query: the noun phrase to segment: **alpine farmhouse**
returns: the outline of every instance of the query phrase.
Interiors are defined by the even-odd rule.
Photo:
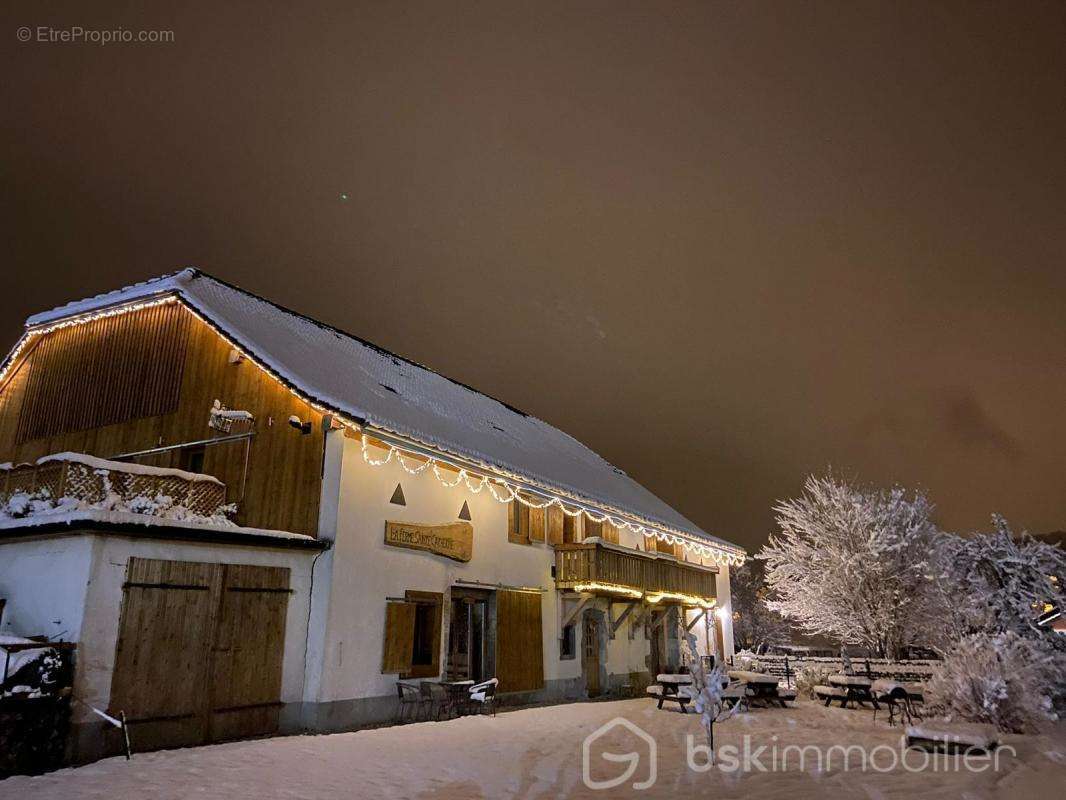
[[[191,268],[33,316],[0,370],[0,587],[4,636],[43,636],[76,644],[71,759],[82,762],[116,750],[116,732],[87,707],[126,717],[137,749],[195,744],[277,732],[346,730],[396,717],[398,682],[497,678],[502,702],[559,702],[610,693],[641,692],[656,673],[681,666],[680,623],[697,634],[702,653],[732,655],[729,568],[745,559],[743,549],[708,534],[573,438],[537,419],[437,373]]]

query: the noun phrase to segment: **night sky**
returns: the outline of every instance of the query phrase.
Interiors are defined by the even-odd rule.
[[[986,526],[993,510],[1038,533],[1066,525],[1066,3],[1019,3],[542,3],[536,10],[446,3],[216,4],[93,3],[16,2],[2,11],[2,165],[5,257],[1,331],[5,350],[34,311],[190,264],[381,345],[546,419],[587,443],[709,531],[753,548],[773,529],[772,502],[798,493],[807,472],[827,469],[880,486],[898,482],[930,492],[942,525],[960,532]],[[19,26],[173,30],[173,43],[105,45],[17,41]]]

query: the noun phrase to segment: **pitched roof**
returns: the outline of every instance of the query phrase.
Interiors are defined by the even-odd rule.
[[[584,500],[596,508],[612,510],[670,531],[684,533],[741,555],[742,549],[709,534],[571,436],[538,419],[460,383],[349,334],[282,307],[191,268],[31,316],[26,323],[29,328],[163,294],[174,294],[248,353],[307,398],[358,422],[408,438],[457,457],[496,467],[539,486]]]

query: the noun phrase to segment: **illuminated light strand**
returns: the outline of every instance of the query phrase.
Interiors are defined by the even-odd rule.
[[[609,592],[628,596],[636,598],[643,598],[644,592],[638,589],[617,584],[594,582],[576,584],[573,589],[578,592],[601,591]]]
[[[716,600],[707,600],[698,596],[676,592],[666,591],[660,591],[648,594],[645,598],[649,604],[656,604],[664,600],[675,600],[687,605],[696,605],[708,609],[713,608],[717,602]]]
[[[465,468],[460,468],[456,480],[447,480],[441,474],[439,465],[444,463],[433,457],[418,456],[427,460],[415,471],[407,467],[400,449],[386,442],[382,442],[383,448],[388,451],[385,457],[377,459],[370,456],[369,434],[363,431],[360,437],[360,445],[364,461],[371,466],[382,466],[388,464],[395,455],[402,468],[412,474],[419,474],[429,466],[440,484],[450,489],[464,482],[471,493],[478,493],[487,486],[492,497],[500,503],[507,503],[517,500],[528,507],[541,510],[556,505],[568,516],[575,517],[583,514],[593,522],[600,523],[606,521],[620,529],[624,528],[648,538],[656,538],[671,544],[677,544],[719,563],[731,566],[743,563],[743,557],[730,551],[693,542],[685,537],[648,527],[605,512],[601,514],[579,507],[570,509],[563,500],[557,497],[548,497],[542,502],[532,499],[518,488],[499,478],[483,475],[478,478]],[[693,602],[699,604],[705,602],[693,596],[677,595],[676,599]],[[672,595],[660,593],[653,602]],[[502,494],[498,488],[505,490]]]
[[[39,337],[58,330],[169,303],[178,302],[197,319],[213,330],[221,339],[301,401],[320,414],[332,416],[345,427],[360,435],[364,458],[370,466],[384,466],[400,451],[389,444],[389,453],[381,460],[372,459],[366,451],[366,433],[361,425],[338,410],[324,405],[298,390],[287,380],[204,315],[175,291],[148,300],[130,302],[42,324],[26,330],[0,371],[0,386],[30,342]],[[455,487],[462,481],[475,494],[488,486],[491,494],[498,502],[507,503],[516,500],[531,508],[546,508],[555,504],[565,515],[573,518],[583,514],[593,522],[607,521],[619,528],[675,544],[725,565],[742,565],[746,556],[741,552],[695,542],[687,538],[605,513],[601,516],[579,506],[570,511],[562,499],[554,495],[542,504],[522,496],[521,491],[500,478],[482,475],[477,482],[477,490],[470,485],[470,472],[460,468],[459,480],[449,483],[439,476],[438,459],[430,458],[419,468],[409,469],[401,457],[397,459],[403,469],[411,474],[419,474],[431,465],[435,475],[443,485]],[[507,492],[502,496],[497,493],[496,486],[502,486]]]

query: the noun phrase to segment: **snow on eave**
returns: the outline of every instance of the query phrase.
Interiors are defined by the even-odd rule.
[[[470,461],[487,471],[545,491],[621,518],[745,558],[743,548],[707,533],[572,436],[506,403],[365,340],[272,302],[192,268],[182,270],[34,315],[27,320],[27,334],[32,335],[33,329],[170,294],[223,338],[246,353],[254,363],[299,397],[323,413],[332,413],[361,428],[368,425],[440,452],[444,456]],[[200,292],[193,280],[217,285],[244,297],[267,305],[280,312],[363,347],[401,366],[405,364],[458,387],[480,401],[492,401],[509,412],[544,427],[554,435],[561,435],[594,457],[602,469],[615,471],[676,518],[673,522],[650,513],[636,510],[581,486],[570,485],[560,474],[549,477],[532,474],[520,464],[511,463],[499,453],[486,454],[464,445],[461,439],[439,437],[429,430],[407,428],[391,419],[383,419],[340,398],[324,396],[270,354],[269,347],[233,329],[214,315],[210,301],[206,305],[195,296]],[[21,342],[7,358],[3,370],[20,349]]]
[[[64,523],[75,529],[79,523],[101,523],[119,525],[138,525],[147,528],[173,528],[208,531],[223,534],[262,536],[295,541],[317,541],[314,537],[294,532],[229,525],[214,524],[142,514],[99,509],[81,509],[62,513],[40,514],[17,518],[0,519],[0,531],[27,528],[32,528]]]
[[[28,330],[62,320],[75,317],[113,307],[119,307],[138,300],[143,300],[147,297],[179,291],[181,286],[196,276],[197,270],[190,268],[180,270],[81,300],[73,301],[46,311],[35,314],[27,318],[25,325]]]

